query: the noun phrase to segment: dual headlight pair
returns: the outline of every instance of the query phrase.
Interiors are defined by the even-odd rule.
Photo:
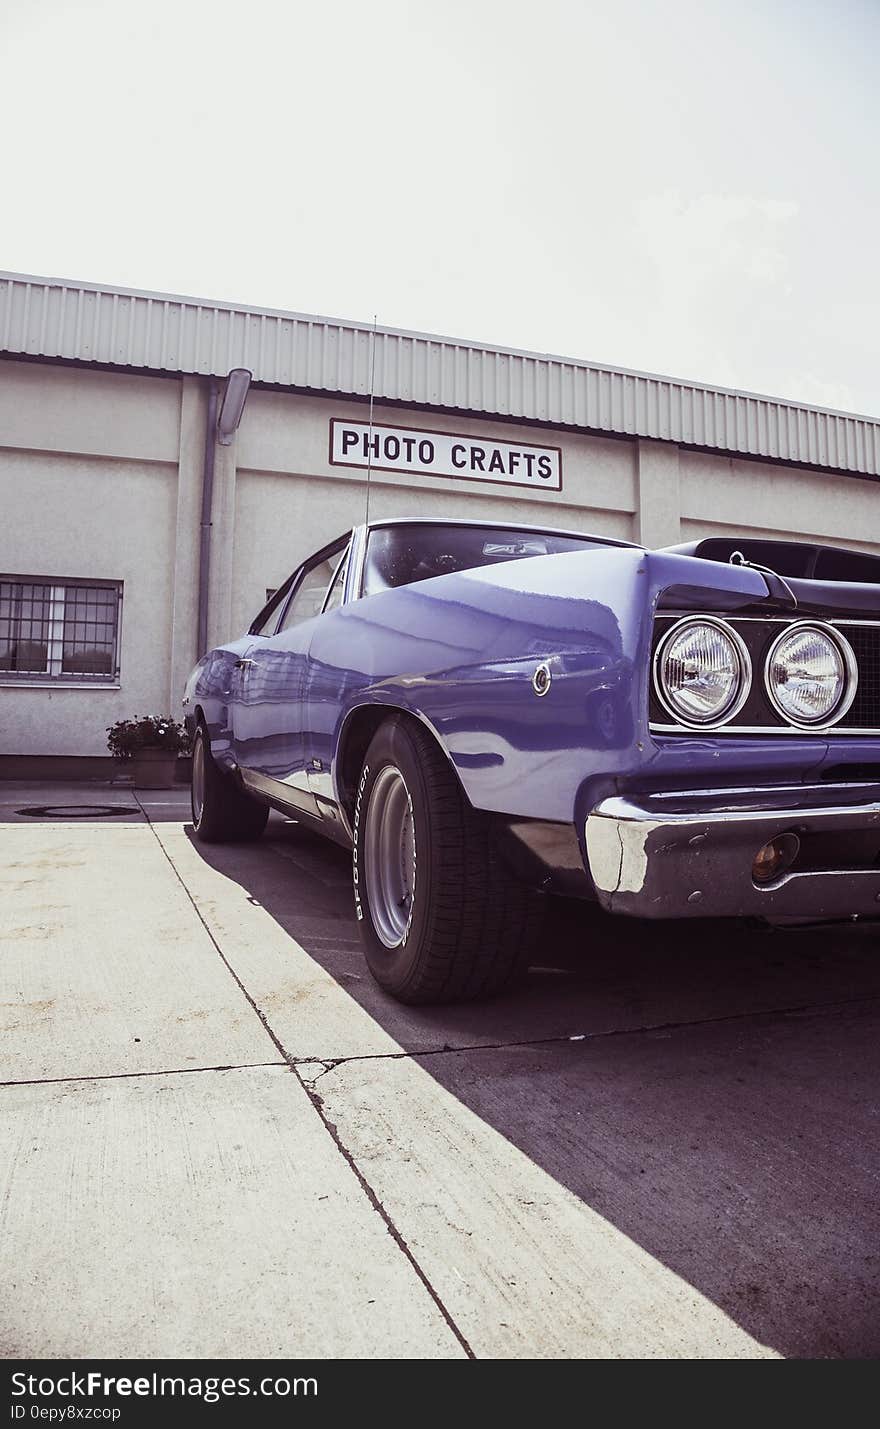
[[[661,639],[655,655],[654,676],[658,696],[669,713],[681,722],[692,727],[724,724],[733,718],[745,703],[752,685],[752,663],[746,645],[736,630],[726,622],[712,617],[687,617],[676,623]],[[819,623],[801,622],[787,626],[774,640],[765,659],[764,682],[769,700],[778,713],[793,726],[804,728],[823,727],[842,717],[853,701],[858,677],[857,663],[850,644],[836,629]]]

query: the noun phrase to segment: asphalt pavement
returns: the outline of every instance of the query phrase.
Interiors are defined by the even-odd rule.
[[[868,925],[788,931],[706,923],[641,926],[561,903],[550,911],[540,962],[519,989],[492,1003],[459,1008],[403,1009],[374,987],[361,956],[345,852],[274,814],[258,845],[200,847],[191,834],[187,790],[144,792],[98,783],[51,786],[0,783],[0,1274],[0,1354],[27,1357],[129,1356],[631,1358],[875,1357],[880,1351],[880,1136],[880,931]]]

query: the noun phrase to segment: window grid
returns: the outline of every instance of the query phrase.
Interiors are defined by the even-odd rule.
[[[1,672],[45,673],[47,669],[49,640],[49,614],[51,587],[43,583],[2,581],[0,585],[0,668]]]
[[[24,682],[42,679],[105,682],[118,680],[118,644],[122,596],[121,585],[57,582],[47,578],[24,579],[4,575],[0,579],[0,678],[11,676]]]

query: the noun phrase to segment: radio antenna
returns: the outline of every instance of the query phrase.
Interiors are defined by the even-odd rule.
[[[375,354],[377,319],[377,314],[374,314],[374,320],[371,333],[370,354],[369,401],[368,465],[366,483],[366,502],[365,523],[369,527],[372,458],[373,450],[373,419]]]

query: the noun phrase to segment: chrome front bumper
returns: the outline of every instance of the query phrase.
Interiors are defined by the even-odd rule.
[[[586,819],[586,842],[589,870],[601,905],[609,911],[649,918],[756,916],[774,921],[838,919],[859,916],[880,917],[880,784],[828,785],[652,794],[633,799],[613,796],[602,801]],[[773,882],[758,885],[751,874],[756,852],[773,837],[790,832],[798,835],[804,855]]]

